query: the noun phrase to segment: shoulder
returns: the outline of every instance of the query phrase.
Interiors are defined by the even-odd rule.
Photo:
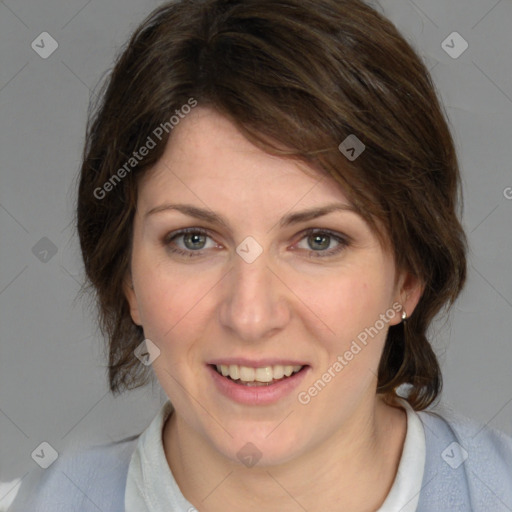
[[[512,511],[512,437],[492,427],[449,410],[445,409],[441,411],[422,411],[418,413],[424,427],[426,446],[426,459],[421,502],[429,503],[428,507],[419,508],[418,511],[431,510],[434,505],[438,507],[449,505],[451,510],[496,511]]]
[[[456,442],[460,445],[460,455],[463,460],[461,462],[469,461],[481,464],[484,468],[488,462],[512,471],[512,436],[505,433],[488,425],[466,417],[452,411],[423,411],[418,413],[425,428],[426,439],[429,439],[432,447],[440,448],[445,441]],[[449,450],[441,456],[449,459],[452,454]]]
[[[124,511],[124,496],[128,467],[139,436],[133,436],[117,442],[93,446],[65,452],[47,469],[35,468],[23,479],[16,497],[9,511],[14,512],[74,512],[85,512],[103,510],[111,512]]]

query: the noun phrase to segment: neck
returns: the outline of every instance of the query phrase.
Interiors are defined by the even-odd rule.
[[[406,414],[403,409],[385,404],[379,396],[361,404],[351,422],[309,450],[283,464],[263,467],[256,466],[248,468],[224,457],[173,413],[166,422],[163,435],[165,453],[168,463],[182,493],[200,511],[213,512],[237,509],[243,502],[245,511],[277,510],[281,512],[296,511],[302,508],[309,511],[322,510],[337,510],[342,502],[344,511],[349,512],[376,510],[386,498],[395,478],[406,434]]]

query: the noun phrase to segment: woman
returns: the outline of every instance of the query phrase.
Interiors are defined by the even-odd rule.
[[[243,510],[248,511],[492,511],[512,509],[512,439],[501,432],[460,419],[445,418],[426,410],[439,397],[442,380],[438,362],[425,334],[434,316],[451,306],[464,286],[466,275],[466,239],[459,220],[460,177],[452,139],[426,67],[389,21],[358,0],[184,0],[160,6],[137,30],[116,65],[88,130],[78,194],[77,225],[87,277],[98,300],[102,328],[109,339],[109,387],[114,394],[145,384],[152,369],[169,399],[142,435],[60,458],[23,501],[15,502],[14,510],[62,510],[193,511]]]

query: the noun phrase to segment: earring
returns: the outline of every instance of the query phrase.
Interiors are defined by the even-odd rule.
[[[407,319],[407,314],[405,310],[404,309],[401,316],[403,321],[405,322]]]

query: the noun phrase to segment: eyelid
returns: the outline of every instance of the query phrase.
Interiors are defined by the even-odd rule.
[[[344,241],[347,243],[351,242],[351,237],[350,237],[344,233],[326,228],[318,228],[312,227],[314,228],[307,228],[296,235],[301,237],[301,239],[308,235],[316,234],[317,233],[326,234],[330,236]]]
[[[297,244],[305,238],[317,234],[324,234],[335,240],[338,244],[337,248],[321,251],[305,250],[309,255],[310,258],[323,258],[328,259],[340,255],[344,250],[347,247],[352,244],[352,238],[342,233],[325,228],[307,228],[297,235],[301,238],[299,238]]]
[[[162,239],[163,243],[172,241],[173,238],[189,233],[197,233],[205,235],[211,237],[211,231],[207,229],[198,227],[190,227],[188,228],[183,228],[179,229],[166,233]]]
[[[222,245],[215,241],[210,230],[204,228],[194,227],[189,228],[184,228],[172,231],[166,234],[162,239],[162,244],[165,246],[169,246],[173,241],[175,239],[191,233],[203,235],[209,238],[214,241],[216,245]],[[207,249],[202,249],[197,251],[188,251],[199,253]]]
[[[303,230],[296,235],[296,242],[292,245],[296,245],[305,238],[318,233],[326,235],[334,239],[339,244],[338,248],[328,250],[320,251],[301,249],[300,250],[308,252],[311,257],[327,258],[336,255],[341,252],[352,243],[352,238],[343,233],[331,230],[327,228],[311,227]],[[199,234],[203,235],[213,240],[218,247],[219,243],[215,241],[211,231],[209,229],[198,227],[189,227],[176,230],[166,234],[162,239],[162,244],[172,252],[185,254],[188,256],[200,256],[209,249],[201,249],[196,251],[190,250],[184,250],[180,248],[169,249],[173,240],[190,233]]]

